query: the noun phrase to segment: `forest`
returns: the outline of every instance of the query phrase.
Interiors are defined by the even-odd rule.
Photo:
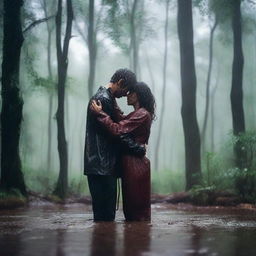
[[[138,80],[147,83],[155,96],[157,119],[153,122],[150,139],[147,149],[147,155],[151,162],[151,194],[169,194],[176,192],[189,191],[193,196],[201,195],[200,200],[209,203],[209,195],[221,191],[237,196],[243,202],[255,203],[256,193],[256,21],[256,0],[87,0],[34,0],[30,1],[14,0],[0,0],[0,58],[2,65],[0,73],[1,81],[1,140],[0,201],[8,200],[14,196],[24,200],[32,193],[63,200],[71,196],[89,196],[87,180],[83,173],[83,163],[87,105],[90,98],[101,85],[106,85],[114,71],[125,66],[135,72]],[[133,111],[126,104],[126,99],[121,99],[117,102],[126,113]]]

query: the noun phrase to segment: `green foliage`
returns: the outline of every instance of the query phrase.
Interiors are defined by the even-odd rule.
[[[231,134],[231,143],[234,145],[238,144],[242,145],[242,151],[243,149],[246,153],[246,163],[243,165],[245,166],[249,169],[256,169],[256,131],[247,131],[247,132],[239,134],[238,136]]]
[[[81,20],[88,20],[89,18],[89,11],[88,13],[89,7],[89,1],[77,0],[72,2],[73,6],[73,7],[75,14],[76,19]]]
[[[13,196],[19,198],[24,198],[24,197],[18,189],[12,189],[8,191],[2,190],[0,190],[0,199],[9,198],[7,197]]]
[[[23,167],[23,172],[26,183],[28,190],[32,191],[46,195],[50,193],[54,190],[57,179],[57,174],[49,171],[49,172],[45,170],[35,170],[28,167]]]
[[[108,36],[113,42],[116,46],[123,50],[124,53],[128,55],[131,47],[131,27],[132,7],[133,1],[129,4],[126,3],[128,1],[120,0],[118,1],[103,1],[103,3],[107,8],[107,13],[104,19],[103,26],[102,28]],[[134,16],[133,22],[135,26],[136,30],[136,40],[138,45],[146,38],[153,35],[155,32],[153,28],[155,21],[155,19],[147,17],[143,4],[143,1],[138,1]]]
[[[18,189],[12,189],[8,191],[4,190],[0,190],[0,209],[7,209],[20,207],[26,205],[27,201],[27,200],[21,193]]]
[[[191,190],[189,191],[192,199],[194,203],[201,205],[206,205],[211,204],[212,201],[214,197],[213,196],[216,189],[217,188],[213,185],[211,186],[207,186],[204,184],[202,185],[197,185],[193,186]]]
[[[246,160],[245,164],[246,168],[240,169],[234,166],[230,163],[226,164],[227,160],[227,155],[222,155],[221,152],[218,154],[211,153],[207,153],[203,162],[203,177],[202,184],[200,188],[196,187],[192,193],[197,194],[194,192],[201,192],[205,189],[209,188],[213,188],[217,191],[227,191],[236,192],[240,196],[246,201],[251,202],[255,202],[256,196],[256,131],[248,131],[248,132],[235,136],[232,134],[230,134],[230,140],[228,145],[231,149],[236,143],[240,143],[246,153]],[[202,202],[207,197],[202,195]],[[228,150],[226,146],[224,150]]]
[[[152,193],[163,194],[168,194],[174,192],[184,191],[185,187],[185,180],[184,173],[180,172],[173,172],[169,170],[161,170],[163,171],[156,172],[152,172],[152,176],[151,180],[152,187],[151,189]]]
[[[24,63],[26,67],[27,74],[32,81],[30,86],[28,88],[29,91],[32,91],[36,89],[43,88],[49,91],[49,92],[52,91],[52,93],[55,89],[55,83],[52,79],[48,78],[41,77],[35,68],[35,63],[37,56],[36,58],[36,53],[30,50],[29,51],[29,46],[26,46],[23,48],[25,57],[24,59]]]
[[[254,201],[255,203],[256,197],[256,170],[254,169],[246,169],[248,168],[243,169],[235,168],[234,171],[235,187],[237,191],[242,197],[248,201]]]
[[[256,131],[247,131],[249,132],[242,133],[237,136],[232,135],[231,138],[231,142],[234,146],[235,145],[239,143],[241,145],[242,149],[245,153],[246,159],[245,158],[245,163],[243,165],[247,168],[238,169],[240,168],[234,168],[233,173],[234,173],[235,183],[235,187],[237,191],[241,196],[249,201],[251,201],[256,195]]]
[[[75,175],[71,177],[70,178],[70,182],[69,186],[68,193],[72,195],[89,195],[89,189],[86,176],[84,175]]]
[[[35,170],[28,167],[25,167],[23,171],[26,182],[26,187],[27,185],[28,190],[45,195],[50,195],[54,190],[56,186],[57,178],[57,173],[51,171],[43,170]],[[68,194],[71,195],[88,195],[89,191],[86,176],[82,175],[71,175],[73,176],[69,176],[69,181]]]
[[[207,187],[213,187],[218,191],[234,191],[235,189],[235,178],[234,169],[230,167],[230,163],[227,163],[227,158],[228,156],[223,154],[222,151],[218,154],[210,152],[207,152],[205,158],[203,158],[202,167],[202,181],[201,186],[206,188]],[[223,150],[223,151],[227,150],[226,146]]]

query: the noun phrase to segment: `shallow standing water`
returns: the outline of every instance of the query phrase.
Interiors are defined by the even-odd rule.
[[[72,204],[65,206],[39,206],[9,211],[0,211],[0,256],[49,256],[53,255],[64,256],[78,256],[82,255],[101,256],[121,255],[130,256],[142,256],[170,255],[174,256],[201,255],[210,255],[214,256],[221,255],[228,256],[235,255],[256,256],[256,216],[254,211],[218,210],[211,212],[196,211],[190,212],[171,209],[169,205],[152,205],[152,223],[124,223],[121,211],[117,212],[116,222],[110,223],[93,223],[90,206]]]

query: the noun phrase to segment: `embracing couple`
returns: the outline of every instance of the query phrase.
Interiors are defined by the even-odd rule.
[[[89,188],[92,198],[92,204],[94,217],[94,221],[113,221],[115,217],[117,193],[117,179],[121,176],[122,186],[123,210],[126,221],[149,221],[151,217],[150,200],[150,163],[148,159],[145,155],[150,132],[151,124],[155,116],[155,101],[150,89],[145,83],[136,81],[136,75],[131,71],[127,69],[118,69],[111,78],[109,84],[105,87],[100,87],[96,93],[89,102],[87,112],[86,136],[84,158],[84,174],[87,175]],[[116,98],[127,96],[127,104],[134,106],[134,111],[125,116],[116,103]]]

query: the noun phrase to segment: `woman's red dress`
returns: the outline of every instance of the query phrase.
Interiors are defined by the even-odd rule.
[[[151,216],[150,201],[150,160],[145,156],[141,158],[130,154],[124,154],[122,157],[122,187],[123,205],[123,209],[126,220],[133,221],[150,220]],[[126,116],[118,123],[114,123],[111,119],[105,112],[101,111],[98,117],[98,121],[113,135],[117,136],[128,133],[133,137],[136,142],[143,144],[147,144],[150,133],[150,129],[152,120],[150,113],[144,108],[140,108]]]

